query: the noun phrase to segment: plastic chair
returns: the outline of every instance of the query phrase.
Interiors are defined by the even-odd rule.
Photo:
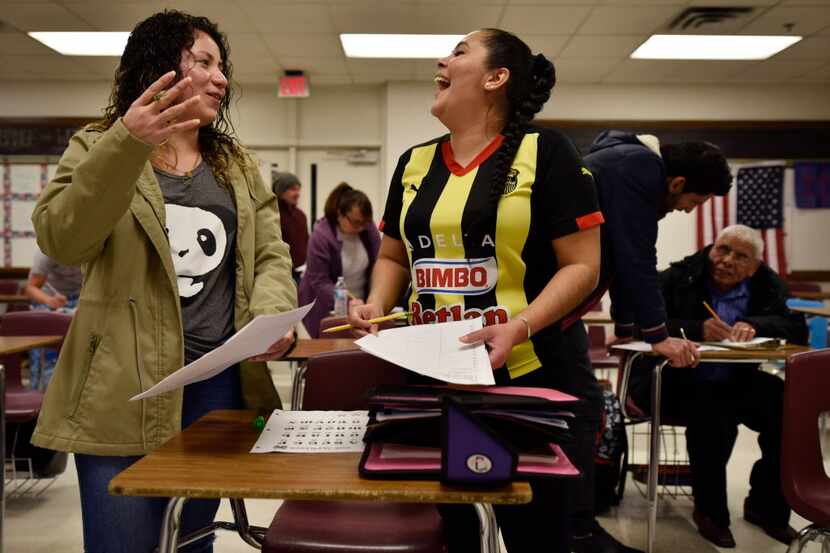
[[[21,365],[26,352],[4,356],[0,360],[6,370],[6,385],[5,396],[7,433],[5,431],[7,457],[11,462],[10,478],[20,483],[10,491],[10,495],[20,495],[34,491],[38,481],[49,481],[36,492],[41,494],[54,482],[54,478],[65,470],[67,462],[67,454],[32,446],[29,441],[42,405],[43,393],[23,386],[21,374]],[[0,336],[66,336],[73,317],[67,314],[42,311],[22,311],[0,315]],[[59,349],[62,343],[52,347]],[[18,466],[24,467],[19,473]]]
[[[783,492],[791,508],[797,513],[813,523],[800,531],[798,536],[789,547],[789,553],[801,552],[809,541],[824,541],[824,552],[830,536],[830,481],[824,468],[818,428],[818,417],[830,409],[830,395],[826,392],[830,386],[830,348],[794,355],[787,361],[784,395],[782,458],[782,474]]]
[[[827,317],[806,315],[806,318],[809,331],[809,344],[811,348],[816,349],[826,348],[828,345],[828,321]],[[786,303],[788,307],[813,307],[820,308],[824,306],[824,302],[816,300],[789,298]]]
[[[364,501],[323,502],[317,501],[285,501],[277,512],[266,535],[262,548],[263,553],[346,553],[371,551],[375,553],[436,553],[446,551],[441,519],[434,505],[424,504],[380,503]],[[405,370],[359,350],[324,354],[309,359],[305,376],[306,388],[301,407],[307,410],[346,410],[367,409],[366,392],[372,386],[406,384]]]
[[[0,294],[5,295],[17,295],[22,293],[20,282],[16,280],[0,279]],[[27,311],[31,308],[28,303],[16,302],[7,303],[6,311],[7,313],[23,311]]]

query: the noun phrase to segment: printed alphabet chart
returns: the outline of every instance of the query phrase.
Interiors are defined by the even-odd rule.
[[[250,453],[266,453],[275,452],[298,453],[354,452],[360,452],[364,450],[363,438],[368,421],[368,411],[303,411],[275,410],[269,418],[259,438]]]

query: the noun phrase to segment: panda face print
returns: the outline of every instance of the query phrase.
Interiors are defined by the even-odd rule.
[[[182,298],[190,298],[197,295],[204,287],[204,280],[210,272],[219,267],[224,257],[227,244],[227,233],[224,225],[219,216],[203,209],[172,204],[166,204],[166,229],[170,245],[172,259],[177,276],[179,293]]]

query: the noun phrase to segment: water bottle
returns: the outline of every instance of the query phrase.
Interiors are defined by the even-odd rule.
[[[344,316],[348,314],[347,311],[348,302],[347,289],[345,283],[344,277],[340,276],[337,281],[334,290],[334,314],[340,316]]]

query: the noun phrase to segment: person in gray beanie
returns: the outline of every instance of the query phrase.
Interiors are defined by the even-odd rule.
[[[272,177],[272,187],[277,199],[280,216],[280,222],[283,240],[289,245],[293,266],[293,274],[296,282],[299,282],[300,274],[298,269],[304,265],[306,261],[309,238],[307,216],[298,206],[301,190],[301,183],[296,175],[286,172],[273,172]]]

